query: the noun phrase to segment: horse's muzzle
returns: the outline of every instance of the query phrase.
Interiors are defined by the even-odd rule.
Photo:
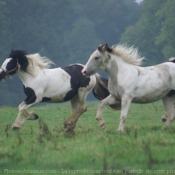
[[[82,76],[84,76],[88,78],[89,78],[89,75],[87,75],[87,72],[85,68],[80,72],[84,75]]]

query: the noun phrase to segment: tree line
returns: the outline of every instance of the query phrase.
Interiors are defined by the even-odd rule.
[[[19,49],[28,51],[29,54],[34,53],[38,53],[51,59],[56,65],[56,67],[63,66],[74,63],[80,63],[85,64],[91,53],[102,43],[107,43],[110,45],[120,43],[125,43],[129,45],[133,45],[138,48],[142,56],[148,58],[145,65],[151,65],[166,61],[170,57],[175,55],[173,38],[175,27],[174,7],[175,3],[173,0],[144,0],[141,4],[137,4],[134,0],[79,0],[10,0],[0,0],[0,42],[0,65],[7,58],[11,50]],[[0,83],[0,106],[7,105],[12,105],[16,106],[23,100],[24,96],[22,83],[16,75],[11,79],[7,79],[5,83]]]

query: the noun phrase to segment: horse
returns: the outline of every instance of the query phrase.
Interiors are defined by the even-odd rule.
[[[66,129],[66,131],[73,131],[76,125],[77,121],[81,114],[85,112],[87,108],[86,105],[86,99],[88,94],[92,89],[94,96],[98,99],[103,99],[109,95],[107,84],[108,80],[102,77],[98,74],[93,75],[87,78],[85,78],[81,73],[82,68],[83,70],[84,65],[80,64],[74,64],[63,67],[54,68],[50,68],[52,64],[54,64],[51,60],[46,57],[42,57],[39,53],[29,54],[23,50],[12,50],[9,56],[3,63],[0,69],[0,81],[15,74],[17,74],[23,83],[24,91],[27,97],[19,106],[19,112],[17,117],[12,127],[13,130],[20,129],[23,123],[23,116],[25,116],[27,120],[35,120],[40,117],[32,111],[28,113],[27,109],[38,103],[43,102],[60,103],[68,101],[71,101],[72,115],[64,122],[64,126]],[[97,92],[100,91],[100,93]]]
[[[100,102],[99,106],[97,111],[96,118],[100,127],[103,128],[105,127],[105,123],[102,116],[103,112],[103,108],[107,105],[117,104],[121,103],[121,108],[120,121],[118,129],[119,133],[123,133],[124,129],[124,123],[126,120],[131,103],[149,103],[157,101],[162,99],[163,103],[166,112],[163,116],[161,120],[166,122],[164,127],[169,127],[172,123],[175,117],[174,112],[175,90],[175,64],[172,62],[175,62],[175,58],[171,59],[167,62],[153,66],[145,67],[140,66],[145,58],[140,56],[138,50],[132,46],[128,46],[121,44],[115,45],[109,48],[108,44],[101,44],[92,54],[82,70],[82,74],[87,77],[91,76],[100,70],[104,70],[109,76],[108,83],[108,88],[110,95]]]

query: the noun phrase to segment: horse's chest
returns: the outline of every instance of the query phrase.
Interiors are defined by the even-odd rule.
[[[119,84],[111,81],[109,81],[108,86],[109,91],[111,95],[117,97],[115,98],[121,99],[122,93],[123,95],[124,89],[119,85],[117,85]]]

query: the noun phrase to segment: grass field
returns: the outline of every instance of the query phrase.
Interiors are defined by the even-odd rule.
[[[0,174],[62,174],[66,175],[79,174],[93,175],[102,174],[115,174],[119,175],[124,174],[175,174],[175,124],[172,125],[170,129],[162,130],[163,124],[160,117],[165,113],[161,102],[151,104],[141,105],[132,104],[128,117],[125,124],[125,131],[123,135],[116,132],[118,127],[120,111],[112,111],[106,107],[104,111],[104,119],[106,123],[106,130],[100,130],[95,119],[97,107],[97,103],[88,103],[88,111],[81,116],[77,124],[74,135],[65,135],[63,128],[63,121],[70,115],[71,110],[68,104],[64,105],[53,105],[41,106],[32,108],[41,118],[36,121],[27,121],[20,131],[12,131],[11,127],[17,115],[18,109],[9,107],[0,107]]]

